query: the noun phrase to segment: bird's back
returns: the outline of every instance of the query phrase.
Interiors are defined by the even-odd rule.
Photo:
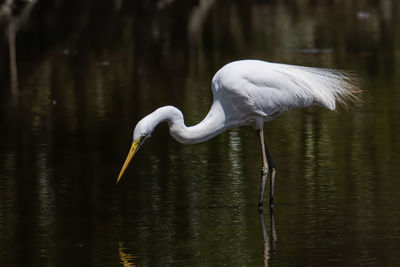
[[[272,63],[256,60],[243,60],[230,63],[221,68],[215,75],[212,81],[212,87],[214,99],[220,101],[222,105],[238,114],[245,116],[262,116],[264,121],[271,119],[290,109],[306,107],[315,104],[333,110],[335,106],[336,101],[343,102],[347,99],[355,98],[355,94],[359,91],[353,84],[352,78],[343,71],[305,67],[291,65]]]

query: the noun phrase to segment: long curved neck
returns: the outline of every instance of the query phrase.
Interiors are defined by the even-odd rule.
[[[215,101],[207,115],[199,124],[193,126],[187,127],[184,122],[184,118],[182,112],[178,109],[172,106],[165,106],[158,109],[149,115],[152,119],[155,126],[164,121],[168,122],[171,136],[180,143],[191,144],[202,142],[207,140],[226,130],[230,126],[225,123],[226,121],[225,114],[219,102]]]

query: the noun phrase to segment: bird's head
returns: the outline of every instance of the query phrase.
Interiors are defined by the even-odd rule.
[[[180,120],[183,125],[183,115],[179,110],[174,107],[168,106],[158,108],[158,109],[141,119],[136,126],[133,133],[133,142],[131,148],[120,172],[118,177],[117,182],[118,183],[125,171],[130,162],[135,154],[146,139],[150,137],[152,133],[158,124],[164,121],[168,121],[169,123],[174,120]]]
[[[137,124],[134,130],[133,135],[133,142],[131,146],[130,150],[121,170],[117,179],[117,183],[119,182],[126,169],[131,161],[133,157],[139,149],[146,139],[150,137],[153,130],[153,126],[152,128],[147,122],[146,118],[144,118]]]

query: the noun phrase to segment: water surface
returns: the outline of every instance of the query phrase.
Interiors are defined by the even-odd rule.
[[[0,36],[0,104],[0,266],[219,266],[352,266],[395,266],[400,264],[400,196],[400,139],[400,61],[399,6],[396,1],[364,2],[295,1],[290,3],[249,1],[200,1],[194,4],[183,1],[98,1],[94,3],[78,1],[44,1],[35,1],[30,12],[15,30],[15,43],[9,41],[9,22],[3,20],[1,26],[6,34]],[[276,62],[351,70],[360,76],[364,102],[333,112],[316,107],[292,111],[265,125],[266,137],[277,168],[275,222],[272,228],[268,210],[263,214],[267,236],[263,236],[263,227],[257,209],[261,162],[257,136],[252,128],[232,129],[203,144],[181,145],[171,138],[166,125],[159,126],[137,155],[119,185],[114,183],[130,146],[134,125],[142,117],[162,105],[174,105],[182,110],[188,126],[200,122],[209,109],[211,101],[210,81],[214,73],[227,62],[245,58],[254,58]],[[10,61],[13,47],[17,62]]]

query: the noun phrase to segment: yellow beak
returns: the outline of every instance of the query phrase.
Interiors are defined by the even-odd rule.
[[[128,166],[134,155],[137,151],[139,146],[140,141],[140,137],[138,140],[134,141],[132,145],[125,161],[117,179],[117,183],[119,182],[126,169]]]

